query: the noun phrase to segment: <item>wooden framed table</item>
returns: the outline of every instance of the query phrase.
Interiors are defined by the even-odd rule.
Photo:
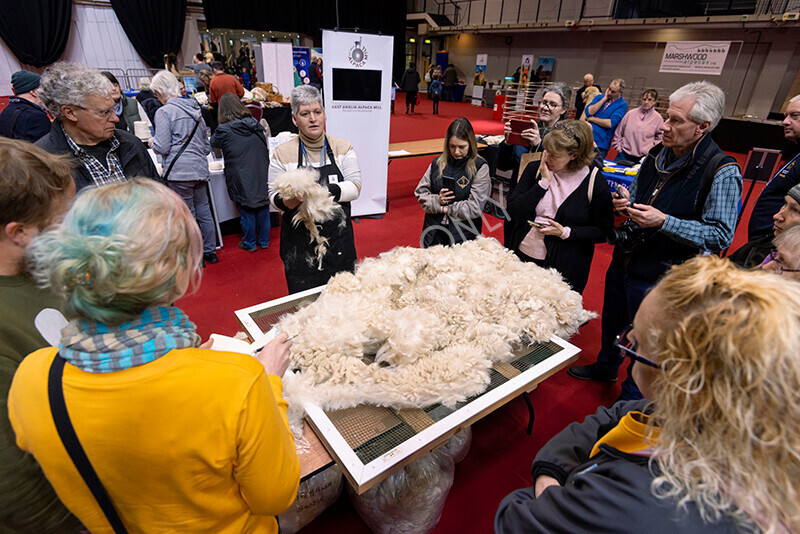
[[[438,138],[415,141],[392,143],[389,144],[389,160],[426,156],[441,154],[444,144],[444,138]],[[488,145],[479,142],[477,146],[479,150],[487,147]]]
[[[554,336],[549,342],[524,344],[515,351],[515,356],[510,362],[496,363],[490,371],[490,382],[485,391],[453,406],[434,405],[423,408],[397,410],[373,405],[360,405],[353,408],[326,411],[314,404],[305,404],[306,417],[305,434],[309,447],[302,448],[299,455],[303,479],[323,470],[335,460],[356,492],[361,494],[393,473],[421,456],[444,444],[451,437],[521,394],[530,392],[540,383],[577,359],[580,349]],[[262,336],[286,313],[291,313],[316,299],[323,286],[237,311],[235,316],[251,338]]]

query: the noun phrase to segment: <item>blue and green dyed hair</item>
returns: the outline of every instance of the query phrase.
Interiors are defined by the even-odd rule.
[[[190,282],[199,280],[202,242],[199,228],[184,202],[171,190],[157,182],[146,178],[137,178],[130,181],[89,189],[80,194],[60,225],[34,239],[30,252],[32,272],[39,283],[65,298],[65,313],[68,318],[85,318],[109,324],[117,324],[132,319],[150,306],[168,304],[185,294]]]

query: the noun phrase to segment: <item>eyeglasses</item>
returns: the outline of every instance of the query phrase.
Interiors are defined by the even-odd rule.
[[[562,106],[561,105],[561,104],[557,102],[542,100],[540,103],[541,106],[553,110],[551,109],[555,109]]]
[[[108,119],[115,111],[115,106],[104,110],[97,110],[80,106],[74,106],[84,110],[89,111],[97,115],[103,119]]]
[[[614,344],[625,355],[631,358],[632,360],[637,361],[654,368],[661,368],[661,366],[653,361],[639,354],[636,350],[638,347],[638,342],[630,340],[629,335],[633,328],[631,324],[621,332],[616,338]]]
[[[787,272],[800,272],[800,269],[791,269],[787,267],[784,261],[778,258],[777,253],[778,255],[777,249],[776,251],[772,251],[769,255],[770,262],[774,262],[780,274]]]

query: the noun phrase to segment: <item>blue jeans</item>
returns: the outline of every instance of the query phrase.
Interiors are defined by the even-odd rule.
[[[207,181],[197,180],[191,181],[168,181],[168,186],[184,200],[188,207],[191,213],[195,218],[200,228],[203,241],[203,254],[209,254],[214,253],[216,249],[216,236],[213,218],[211,212],[209,200]]]
[[[614,162],[619,164],[622,161],[627,160],[628,162],[637,163],[641,160],[641,157],[637,157],[627,153],[623,152],[619,152]]]
[[[240,214],[240,224],[244,235],[242,240],[245,246],[249,248],[254,248],[257,244],[263,248],[269,247],[269,235],[271,227],[269,205],[257,208],[250,208],[237,204]]]
[[[438,114],[439,103],[440,99],[439,97],[433,97],[432,102],[433,100],[433,112],[434,114]]]
[[[624,276],[618,261],[613,259],[606,274],[602,320],[601,348],[597,357],[596,367],[602,374],[616,375],[624,359],[614,344],[617,335],[631,323],[643,299],[654,284]],[[622,385],[621,397],[628,400],[639,399],[643,397],[632,377],[631,372],[634,362],[631,361],[628,368],[628,376]]]

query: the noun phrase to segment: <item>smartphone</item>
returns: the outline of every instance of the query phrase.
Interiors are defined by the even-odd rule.
[[[548,225],[532,221],[529,220],[527,221],[529,225],[538,228],[543,228],[547,226],[549,226]]]
[[[510,119],[511,132],[508,137],[508,143],[511,144],[523,146],[528,146],[529,142],[521,137],[521,132],[532,127],[530,120],[520,119]]]
[[[442,176],[443,187],[453,193],[455,193],[456,185],[456,181],[454,177],[446,176]],[[447,202],[448,205],[453,202]]]

